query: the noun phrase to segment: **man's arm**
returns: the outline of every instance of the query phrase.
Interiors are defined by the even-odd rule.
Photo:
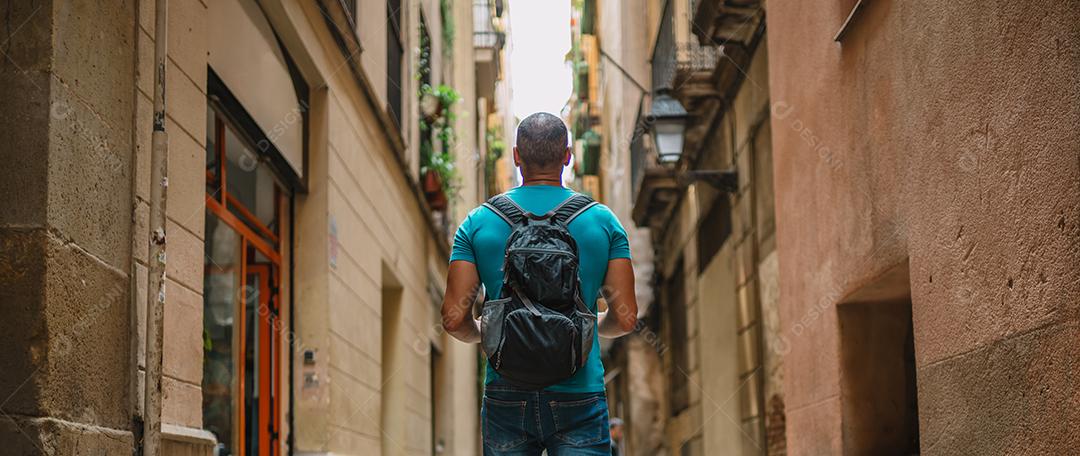
[[[608,311],[600,313],[598,323],[600,336],[614,338],[627,334],[634,330],[637,320],[637,307],[635,291],[633,267],[630,258],[616,258],[609,261],[602,291],[608,306]]]
[[[448,273],[445,293],[441,311],[443,328],[455,338],[467,343],[478,343],[480,339],[480,333],[477,321],[472,318],[472,304],[479,290],[479,278],[476,265],[468,261],[459,260],[450,262]]]

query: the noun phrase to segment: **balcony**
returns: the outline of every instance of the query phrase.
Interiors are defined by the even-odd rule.
[[[754,49],[764,34],[764,12],[758,0],[702,0],[697,6],[691,27],[696,35],[676,36],[671,0],[665,3],[651,60],[654,91],[665,88],[690,113],[684,135],[683,156],[690,158],[669,168],[659,166],[648,141],[637,139],[631,146],[634,208],[632,217],[639,226],[662,226],[681,190],[674,169],[684,170],[694,161],[715,128],[715,121],[724,115],[725,101],[733,98],[744,76],[742,68],[746,68]],[[648,108],[639,115],[639,131],[648,132]]]
[[[715,92],[712,75],[722,54],[716,48],[711,46],[702,46],[688,39],[676,38],[672,0],[665,3],[651,60],[653,95],[659,90],[668,90],[694,117],[698,99],[714,99]],[[652,129],[652,119],[649,115],[650,106],[644,95],[640,103],[636,126],[630,145],[633,207],[632,216],[638,226],[660,226],[677,200],[681,191],[673,170],[658,163],[655,149],[647,134]]]
[[[745,48],[750,47],[758,30],[764,24],[764,12],[761,0],[701,0],[693,11],[692,28],[700,42],[726,46],[741,46]]]
[[[473,38],[474,49],[487,51],[492,50],[497,50],[502,48],[505,40],[505,35],[503,32],[489,31],[474,31]],[[490,58],[491,54],[484,52],[484,59]]]
[[[490,102],[494,99],[495,82],[500,78],[500,52],[505,42],[505,33],[499,29],[498,22],[502,8],[501,1],[479,0],[473,0],[473,20],[474,26],[473,39],[476,73],[476,82],[477,96],[485,98]]]

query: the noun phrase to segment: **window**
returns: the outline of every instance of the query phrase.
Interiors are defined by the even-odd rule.
[[[402,107],[402,73],[403,43],[401,31],[401,0],[388,0],[386,5],[387,13],[387,90],[388,108],[392,117],[399,127],[402,125],[403,118]]]
[[[415,390],[409,388],[407,365],[413,355],[412,346],[408,338],[411,334],[405,326],[403,311],[403,290],[399,281],[384,263],[381,293],[381,349],[380,368],[381,372],[380,391],[381,399],[379,429],[384,454],[391,454],[391,449],[402,450],[401,446],[408,432],[423,432],[407,428],[405,422],[410,413],[404,407]]]
[[[667,330],[670,349],[670,367],[668,371],[671,411],[671,416],[676,416],[689,406],[689,361],[687,349],[688,336],[687,313],[685,299],[685,287],[682,260],[666,283],[664,292],[667,321]]]
[[[718,194],[712,201],[710,208],[701,221],[698,232],[698,274],[703,273],[709,266],[713,258],[719,251],[730,236],[732,231],[731,205],[729,196],[725,194]]]
[[[216,109],[210,108],[208,112],[206,168],[206,215],[204,273],[204,346],[203,415],[204,427],[216,436],[222,447],[218,455],[251,454],[276,455],[280,447],[282,392],[282,348],[286,327],[281,320],[282,253],[285,235],[282,228],[289,202],[288,193],[270,167],[237,127]]]
[[[430,347],[430,372],[429,376],[430,390],[430,399],[432,447],[430,452],[434,456],[439,456],[447,453],[447,443],[451,438],[451,432],[454,428],[450,425],[453,409],[451,400],[453,395],[449,391],[451,384],[448,380],[449,371],[446,358],[437,345],[433,343]],[[444,339],[444,343],[454,343]]]

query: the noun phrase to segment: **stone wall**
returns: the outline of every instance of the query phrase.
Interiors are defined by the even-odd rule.
[[[23,454],[69,454],[77,449],[111,453],[129,452],[132,446],[131,387],[131,240],[133,95],[135,90],[134,3],[122,1],[32,2],[2,1],[0,7],[8,19],[1,25],[4,57],[0,63],[0,98],[5,115],[0,118],[0,160],[0,192],[4,195],[0,217],[0,305],[5,316],[0,321],[0,345],[8,348],[0,358],[0,438],[8,450]]]

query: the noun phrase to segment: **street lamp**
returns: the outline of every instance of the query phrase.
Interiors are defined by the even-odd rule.
[[[658,88],[649,115],[652,120],[651,131],[656,146],[658,157],[657,161],[662,165],[672,166],[680,160],[683,150],[685,132],[689,114],[679,101],[670,96],[670,88]],[[673,170],[676,180],[680,185],[685,186],[697,181],[704,181],[722,192],[735,193],[738,189],[738,173],[735,168],[721,170],[707,170],[689,169],[678,171]]]
[[[682,155],[685,129],[688,118],[688,113],[678,100],[670,96],[670,90],[666,88],[657,89],[656,95],[653,100],[649,116],[653,120],[651,132],[656,145],[658,156],[658,162],[662,164],[672,164],[677,162]]]

